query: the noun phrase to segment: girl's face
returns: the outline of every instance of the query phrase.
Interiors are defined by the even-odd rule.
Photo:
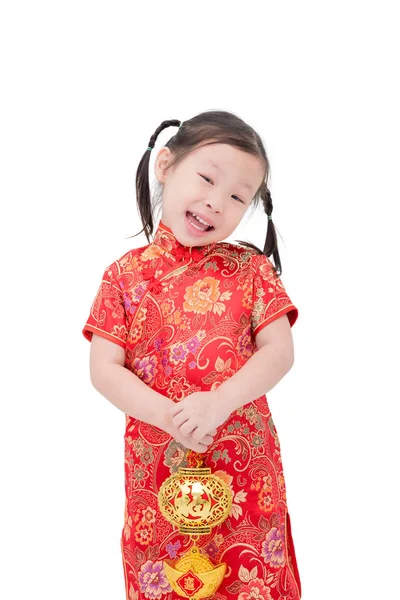
[[[186,246],[199,246],[221,241],[230,236],[237,227],[265,176],[265,166],[262,160],[227,144],[217,143],[196,148],[179,164],[167,169],[172,156],[169,148],[164,147],[158,152],[155,163],[155,175],[163,185],[161,222],[170,228],[179,242]],[[206,228],[205,224],[197,220],[191,213],[193,213],[211,225],[212,229]]]

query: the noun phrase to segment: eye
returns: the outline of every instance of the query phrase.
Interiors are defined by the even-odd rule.
[[[206,180],[211,181],[208,177],[201,175],[200,176],[204,179],[208,179]]]
[[[236,198],[237,198],[238,201],[245,204],[245,202],[238,197],[234,195],[234,196],[231,197]],[[211,182],[211,179],[206,176],[200,175],[202,178],[207,180]]]

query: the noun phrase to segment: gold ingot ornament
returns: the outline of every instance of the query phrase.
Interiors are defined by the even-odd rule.
[[[213,527],[223,522],[229,515],[232,504],[232,496],[230,488],[222,479],[212,473],[210,468],[203,466],[201,455],[190,450],[187,457],[190,467],[182,467],[175,473],[166,479],[161,486],[158,495],[158,502],[161,513],[170,523],[178,527],[180,533],[189,535],[192,541],[196,542],[201,535],[209,534]],[[225,562],[215,566],[206,555],[203,554],[195,543],[187,552],[176,561],[163,560],[165,574],[173,590],[180,596],[194,600],[198,600],[211,596],[216,592],[224,577],[227,566]]]

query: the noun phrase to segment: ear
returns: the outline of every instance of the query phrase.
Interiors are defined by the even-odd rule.
[[[167,175],[166,170],[171,159],[172,155],[170,149],[164,146],[158,151],[154,166],[154,171],[157,178],[160,183],[164,183]]]

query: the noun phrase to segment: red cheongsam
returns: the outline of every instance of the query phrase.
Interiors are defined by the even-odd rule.
[[[90,342],[93,332],[119,345],[126,351],[125,366],[154,390],[177,402],[196,391],[212,391],[237,372],[257,350],[254,336],[265,326],[286,313],[292,327],[295,323],[298,313],[268,257],[244,246],[225,242],[189,247],[180,244],[170,229],[160,221],[151,244],[127,252],[106,269],[82,333]],[[223,561],[228,565],[226,576],[212,600],[300,600],[301,588],[288,511],[279,439],[265,394],[235,411],[218,429],[213,443],[202,456],[206,465],[231,487],[233,502],[229,517],[207,535],[201,535],[197,544],[215,565]],[[188,450],[161,429],[126,415],[125,444],[125,511],[121,545],[127,600],[176,600],[180,598],[171,588],[163,570],[163,559],[178,559],[192,544],[189,537],[180,533],[162,515],[158,507],[157,496],[161,483],[181,466],[188,466],[187,458]]]

